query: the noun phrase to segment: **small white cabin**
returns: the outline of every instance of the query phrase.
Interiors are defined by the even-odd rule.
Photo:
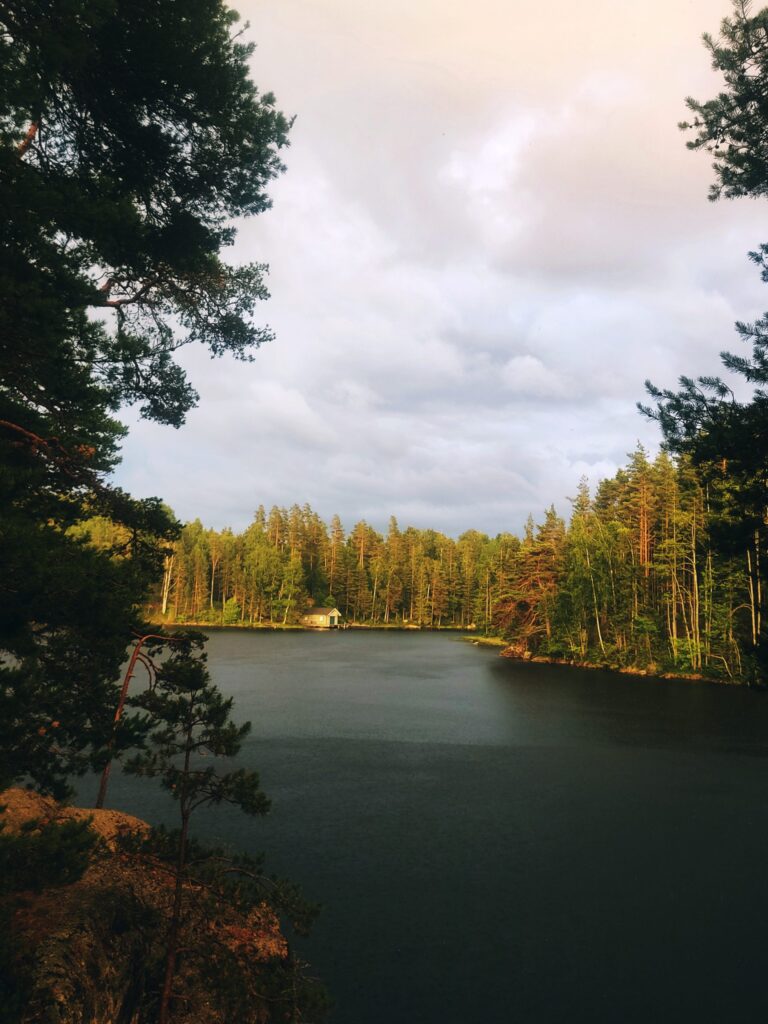
[[[313,628],[338,628],[341,620],[341,614],[337,608],[319,607],[315,607],[308,610],[301,618],[301,625]]]

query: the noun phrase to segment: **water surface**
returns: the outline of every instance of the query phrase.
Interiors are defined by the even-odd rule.
[[[744,689],[646,679],[513,662],[444,634],[350,632],[327,633],[212,633],[209,648],[211,674],[254,728],[239,760],[258,771],[274,806],[270,817],[253,821],[230,811],[203,812],[198,819],[199,835],[267,852],[270,868],[298,880],[326,909],[303,949],[337,999],[334,1024],[505,1024],[511,1022],[765,1021],[768,1007],[768,696]],[[154,821],[170,820],[168,802],[147,783],[116,776],[109,802]]]

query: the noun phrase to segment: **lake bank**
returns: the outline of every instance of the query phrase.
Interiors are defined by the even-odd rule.
[[[521,654],[500,637],[477,637],[468,635],[461,638],[476,646],[498,648],[500,656],[513,661],[535,664],[564,666],[598,672],[611,672],[623,675],[636,676],[659,680],[678,680],[696,682],[705,682],[731,686],[750,686],[748,682],[724,677],[707,675],[700,673],[689,673],[659,670],[656,666],[643,667],[619,665],[537,655],[530,655]],[[751,684],[752,688],[762,689],[762,687]]]
[[[626,666],[537,655],[524,656],[513,648],[505,645],[505,649],[500,651],[500,656],[509,660],[526,663],[570,667],[593,672],[608,673],[659,680],[676,680],[694,682],[703,682],[726,686],[745,687],[761,690],[765,687],[737,679],[700,673],[675,672],[670,670],[664,671],[655,666],[642,667],[638,666]]]

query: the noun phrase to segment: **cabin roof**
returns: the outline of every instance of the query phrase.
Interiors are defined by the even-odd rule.
[[[321,615],[340,614],[338,609],[334,607],[312,607],[303,614],[308,615]]]

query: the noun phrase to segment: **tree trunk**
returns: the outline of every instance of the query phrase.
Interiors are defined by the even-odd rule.
[[[175,885],[173,909],[166,958],[165,972],[158,1019],[158,1024],[168,1024],[173,981],[175,976],[176,960],[180,927],[182,898],[183,892],[183,877],[186,859],[186,846],[189,824],[188,815],[183,818]]]
[[[175,555],[166,556],[164,568],[164,572],[162,590],[162,616],[166,616],[168,604],[171,585],[173,564]]]

